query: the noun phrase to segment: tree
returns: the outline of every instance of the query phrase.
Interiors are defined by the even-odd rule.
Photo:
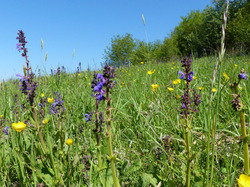
[[[119,66],[128,63],[130,63],[132,53],[135,47],[135,43],[133,38],[131,34],[127,33],[123,36],[117,35],[118,36],[113,36],[113,38],[111,40],[111,46],[106,48],[104,52],[104,59],[111,65]]]

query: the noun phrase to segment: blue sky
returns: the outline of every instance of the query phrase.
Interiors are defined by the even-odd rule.
[[[146,26],[149,41],[162,40],[171,33],[181,20],[181,16],[185,16],[192,10],[203,10],[208,5],[212,5],[211,0],[59,0],[6,0],[0,2],[0,15],[1,31],[0,54],[1,58],[0,79],[15,78],[16,73],[22,73],[22,66],[26,61],[16,49],[16,39],[18,30],[22,29],[26,36],[29,60],[34,71],[40,68],[49,72],[59,66],[64,66],[70,71],[74,71],[80,61],[84,70],[89,66],[92,70],[100,67],[100,62],[103,62],[104,49],[109,46],[112,36],[117,35],[123,35],[126,33],[131,33],[135,39],[146,41],[144,26],[142,20],[142,14],[145,16]],[[41,38],[44,40],[44,46],[43,51],[41,51]],[[48,59],[46,63],[44,61],[45,53],[48,52]],[[72,58],[73,50],[75,50],[74,58]]]

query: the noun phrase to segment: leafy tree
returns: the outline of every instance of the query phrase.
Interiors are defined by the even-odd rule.
[[[127,33],[123,36],[117,35],[118,36],[113,36],[113,38],[111,40],[111,46],[106,48],[104,52],[105,52],[104,59],[110,64],[118,66],[125,64],[130,62],[132,53],[135,47],[135,43],[133,38],[131,34]]]

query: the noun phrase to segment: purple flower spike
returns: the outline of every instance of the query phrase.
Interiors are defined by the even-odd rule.
[[[243,79],[248,80],[246,73],[240,73],[238,76],[239,79]]]
[[[103,76],[102,74],[98,73],[97,75],[97,79],[100,79],[103,84],[106,82],[106,81]]]
[[[180,74],[180,76],[181,74],[180,79],[185,79],[185,73],[181,71],[180,72],[179,70],[178,75]]]

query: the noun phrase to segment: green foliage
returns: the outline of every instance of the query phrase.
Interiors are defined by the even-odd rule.
[[[111,40],[111,46],[106,48],[105,50],[105,54],[104,59],[110,64],[118,66],[126,64],[130,62],[131,55],[135,45],[134,38],[133,40],[132,35],[127,33],[123,36],[118,36],[120,35],[114,36]]]

